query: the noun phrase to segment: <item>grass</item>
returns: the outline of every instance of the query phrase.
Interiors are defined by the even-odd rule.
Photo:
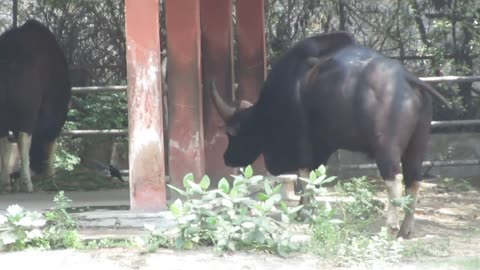
[[[475,256],[477,257],[470,257],[453,260],[451,260],[449,264],[459,267],[464,270],[476,270],[480,269],[480,256]]]
[[[68,203],[68,198],[56,198],[57,208],[49,213],[47,225],[52,229],[44,231],[43,241],[19,243],[10,250],[19,250],[30,247],[39,246],[47,249],[60,248],[95,249],[118,247],[127,248],[141,248],[152,252],[159,248],[176,248],[187,249],[203,246],[209,246],[221,252],[234,252],[241,249],[255,250],[287,256],[292,252],[297,252],[314,254],[323,261],[335,266],[367,266],[380,262],[390,264],[422,258],[443,258],[442,261],[462,269],[480,269],[480,257],[471,257],[451,259],[454,247],[449,238],[421,239],[399,241],[388,234],[384,224],[384,204],[379,201],[375,195],[377,191],[366,177],[337,181],[330,177],[326,177],[324,168],[314,171],[307,180],[309,184],[308,196],[322,196],[329,191],[350,199],[331,202],[323,201],[314,201],[300,209],[293,209],[285,205],[280,196],[280,186],[254,175],[251,168],[246,168],[241,175],[234,177],[234,181],[221,180],[216,187],[210,188],[210,178],[206,177],[194,182],[193,175],[187,175],[184,181],[184,189],[175,189],[183,200],[177,200],[170,205],[170,209],[180,224],[171,232],[146,227],[146,238],[130,240],[107,239],[89,240],[81,240],[69,213],[92,210],[92,208],[72,208]],[[458,190],[469,189],[467,182],[445,179],[442,184],[453,186]],[[290,228],[302,228],[301,234],[308,233],[309,238],[299,246],[291,237],[300,232]],[[251,183],[264,188],[254,197],[250,195]],[[22,234],[29,233],[30,227],[19,227],[13,220],[10,226],[14,229],[23,229]],[[470,235],[477,235],[480,229],[470,231]]]

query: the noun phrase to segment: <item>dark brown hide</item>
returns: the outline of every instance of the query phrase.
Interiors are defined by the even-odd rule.
[[[30,166],[37,173],[42,173],[45,168],[50,149],[49,145],[57,138],[65,122],[71,95],[71,90],[67,62],[65,57],[55,38],[48,28],[34,20],[30,20],[20,27],[5,31],[0,37],[0,137],[7,136],[10,130],[16,135],[21,131],[32,135],[32,142],[30,150]]]
[[[257,103],[246,109],[237,108],[234,114],[225,120],[228,139],[228,145],[224,155],[225,165],[236,167],[250,165],[262,153],[268,171],[274,175],[296,172],[301,169],[313,170],[322,164],[326,164],[331,154],[340,149],[364,153],[375,159],[383,179],[387,180],[387,186],[393,197],[398,197],[397,189],[391,182],[397,183],[402,171],[407,190],[416,196],[421,175],[421,166],[426,150],[432,116],[431,94],[443,103],[448,102],[434,89],[411,74],[398,62],[385,57],[372,50],[356,44],[349,35],[341,32],[315,36],[304,40],[285,53],[273,67],[264,84]],[[409,234],[413,224],[413,214],[404,224],[406,228],[402,230],[405,234]],[[311,61],[312,57],[320,60]],[[403,172],[400,166],[400,161],[403,166]]]

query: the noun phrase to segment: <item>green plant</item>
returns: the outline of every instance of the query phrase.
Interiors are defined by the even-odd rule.
[[[153,252],[159,248],[169,248],[174,246],[172,239],[175,237],[172,235],[168,235],[168,232],[166,230],[162,229],[157,230],[154,225],[148,224],[143,225],[148,232],[147,236],[141,237],[136,237],[136,243],[140,246],[146,247],[148,252]],[[172,232],[175,234],[177,231]]]
[[[136,241],[132,239],[115,239],[106,238],[102,239],[96,240],[91,240],[85,241],[80,248],[85,249],[91,249],[110,248],[134,248],[139,246],[137,241]]]
[[[59,192],[54,198],[56,206],[44,215],[40,213],[27,211],[17,205],[13,205],[8,207],[6,216],[0,215],[0,248],[8,250],[22,250],[28,248],[78,248],[83,245],[77,232],[77,226],[75,221],[66,210],[70,205],[70,200],[65,196],[63,192]]]
[[[393,199],[392,202],[393,205],[403,209],[404,213],[411,212],[412,209],[410,207],[414,201],[414,198],[409,194],[406,196],[402,196],[399,198]]]
[[[37,246],[44,247],[48,244],[44,240],[44,235],[41,229],[46,223],[46,220],[43,215],[37,212],[33,212],[27,211],[18,205],[12,205],[7,208],[6,216],[0,215],[0,248],[7,250],[22,250],[28,248]]]
[[[349,181],[343,182],[339,182],[336,187],[340,195],[352,198],[353,199],[350,203],[349,201],[341,203],[342,209],[344,210],[345,218],[354,219],[367,220],[375,217],[379,215],[384,207],[384,204],[379,200],[374,198],[374,194],[375,194],[373,186],[369,183],[366,177],[362,177],[358,178],[354,178]]]
[[[459,259],[454,260],[450,262],[449,263],[449,264],[458,266],[465,270],[476,270],[480,269],[480,256],[475,256],[477,257],[470,257]]]
[[[474,188],[471,183],[467,180],[463,179],[457,179],[446,177],[448,178],[443,178],[441,184],[448,188],[455,190],[453,191],[458,191],[465,192],[473,190]]]
[[[324,185],[333,182],[337,177],[327,177],[326,172],[326,167],[322,165],[315,170],[311,171],[308,178],[300,178],[300,181],[306,182],[305,189],[301,195],[305,203],[304,207],[300,210],[298,218],[302,218],[304,222],[309,223],[316,222],[319,218],[323,218],[326,216],[334,216],[334,209],[332,209],[330,203],[326,201],[324,202],[318,201],[316,198],[317,196],[324,195],[326,192]]]
[[[402,253],[404,257],[414,257],[416,258],[425,256],[436,257],[445,257],[451,254],[450,249],[450,239],[446,238],[447,239],[420,239],[413,241],[407,242],[404,249]]]
[[[57,195],[54,196],[54,201],[56,206],[45,214],[47,221],[47,226],[44,230],[46,236],[49,241],[50,248],[79,248],[83,245],[77,231],[77,223],[67,211],[67,210],[71,205],[71,200],[65,196],[64,192],[60,191]]]
[[[214,246],[214,250],[220,253],[246,248],[269,251],[285,256],[290,252],[298,248],[291,240],[291,235],[286,224],[292,220],[293,216],[301,207],[290,208],[281,202],[281,185],[272,186],[271,182],[261,176],[254,176],[252,168],[248,166],[243,170],[241,175],[235,176],[232,185],[224,178],[220,180],[216,189],[210,189],[210,180],[208,176],[203,177],[199,183],[195,183],[192,174],[187,174],[183,180],[184,189],[168,186],[183,196],[184,200],[178,199],[170,205],[170,210],[177,220],[178,224],[174,231],[175,247],[182,249],[189,249],[195,246]],[[256,199],[250,197],[250,189],[255,186],[262,186],[263,190],[257,194]],[[160,236],[168,233],[164,230],[157,233],[155,239],[163,245],[166,241]],[[281,221],[274,218],[275,214]]]
[[[377,260],[388,262],[396,262],[402,257],[403,245],[390,239],[385,228],[378,233],[372,234],[365,230],[366,226],[380,214],[384,204],[374,198],[374,189],[365,177],[352,179],[348,182],[338,182],[335,187],[340,195],[351,198],[351,201],[338,200],[334,203],[316,200],[317,196],[326,194],[325,184],[332,182],[336,177],[327,177],[325,167],[321,166],[316,170],[311,172],[308,179],[300,179],[307,183],[306,190],[302,196],[308,199],[305,207],[301,210],[304,218],[310,225],[312,232],[312,238],[309,249],[324,258],[334,259],[340,265],[357,265],[362,264],[367,265]]]
[[[381,261],[385,263],[398,263],[402,257],[402,253],[404,249],[404,245],[400,242],[391,240],[386,227],[383,227],[379,233],[372,235],[356,232],[352,232],[345,242],[340,244],[337,255],[339,259],[339,265],[358,265],[369,266],[374,263]]]

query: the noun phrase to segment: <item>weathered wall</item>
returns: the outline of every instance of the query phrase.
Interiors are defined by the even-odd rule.
[[[431,161],[450,160],[480,159],[480,134],[474,133],[457,133],[453,134],[432,134],[429,143],[427,155],[425,160]],[[328,165],[330,173],[344,177],[349,177],[362,175],[375,176],[379,176],[377,169],[364,169],[360,170],[346,169],[338,169],[339,161],[341,165],[374,163],[374,160],[369,160],[362,154],[345,151],[339,151],[330,158]],[[429,174],[445,177],[467,177],[480,175],[480,165],[478,166],[463,166],[435,167],[430,170]]]
[[[433,134],[429,142],[428,151],[426,159],[430,161],[447,160],[480,159],[480,134],[474,133],[459,133],[455,134]],[[328,164],[329,170],[329,174],[344,177],[349,177],[365,175],[379,177],[378,173],[376,169],[364,169],[360,170],[346,169],[338,170],[339,161],[342,165],[374,163],[374,160],[369,160],[362,154],[345,151],[339,151],[331,156]],[[467,177],[480,175],[480,165],[478,166],[463,166],[435,167],[430,170],[428,174],[439,175],[445,177]],[[116,165],[121,169],[128,169],[128,162],[123,160],[126,156],[127,147],[118,145],[113,158],[112,163]]]

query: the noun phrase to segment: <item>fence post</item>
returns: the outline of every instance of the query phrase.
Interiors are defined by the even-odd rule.
[[[183,178],[185,174],[192,172],[197,179],[203,176],[205,172],[202,105],[201,83],[200,14],[200,0],[166,0],[166,24],[168,36],[167,44],[168,60],[167,66],[168,72],[168,92],[169,98],[168,102],[169,112],[169,171],[171,183],[178,187],[183,186]]]
[[[160,37],[159,12],[159,0],[125,0],[125,15],[127,52],[128,102],[129,137],[129,172],[131,209],[154,210],[166,209],[166,197],[163,128],[161,78]]]
[[[265,13],[264,0],[243,0],[236,2],[237,32],[238,62],[238,98],[247,100],[253,103],[257,101],[261,88],[267,74],[266,57],[265,24]],[[263,157],[261,155],[253,165],[255,173],[266,173]]]
[[[233,41],[232,26],[233,22],[232,13],[232,0],[201,0],[201,7],[202,50],[202,72],[204,85],[203,92],[205,144],[206,168],[206,172],[214,181],[232,174],[233,170],[224,165],[223,154],[227,146],[227,142],[226,137],[220,127],[222,121],[211,101],[209,89],[211,80],[216,79],[217,86],[220,93],[226,100],[232,101],[234,76],[233,71]]]

